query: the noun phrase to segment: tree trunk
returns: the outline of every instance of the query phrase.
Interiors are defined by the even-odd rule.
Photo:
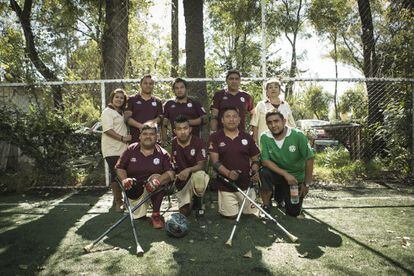
[[[358,0],[358,7],[362,31],[361,38],[363,46],[363,70],[365,78],[375,77],[377,73],[378,65],[375,49],[374,29],[373,24],[369,0]],[[366,82],[368,97],[368,119],[367,123],[368,127],[374,126],[383,122],[383,115],[381,109],[378,104],[382,102],[381,90],[376,88],[373,82]],[[374,137],[371,145],[368,145],[369,151],[367,149],[365,158],[368,160],[372,159],[373,155],[380,150],[383,150],[384,140]]]
[[[46,66],[39,56],[34,40],[34,36],[30,20],[33,0],[25,0],[23,10],[15,0],[10,0],[10,5],[11,7],[18,17],[24,33],[25,39],[25,51],[26,53],[37,70],[47,81],[59,81],[59,79],[55,73]],[[63,109],[62,94],[62,86],[52,86],[54,104],[55,108]]]
[[[337,43],[337,35],[335,32],[333,41],[334,47],[334,55],[335,71],[335,75],[336,81],[335,79],[334,97],[334,103],[335,119],[339,119],[338,109],[337,98],[337,92],[338,80],[337,82],[338,76],[338,62]]]
[[[205,47],[203,29],[203,0],[183,0],[186,30],[185,49],[186,47],[186,73],[187,77],[196,78],[205,78],[206,75],[205,70]],[[190,94],[194,96],[204,107],[207,110],[208,101],[206,83],[204,82],[198,82],[194,83],[190,83],[189,88]],[[207,136],[206,126],[203,129],[203,137]]]
[[[178,23],[179,13],[178,0],[171,0],[171,73],[171,77],[178,77],[179,55],[179,34]]]
[[[129,46],[128,37],[129,15],[129,0],[106,0],[106,6],[105,25],[102,40],[102,56],[104,71],[104,79],[122,79],[125,75],[126,62]],[[108,99],[109,93],[115,89],[122,86],[122,84],[116,83],[110,83],[105,85],[106,94]]]

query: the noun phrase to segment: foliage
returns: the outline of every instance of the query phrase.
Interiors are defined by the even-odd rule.
[[[324,91],[322,86],[311,85],[306,89],[305,93],[304,102],[307,109],[312,111],[318,119],[328,119],[329,105],[331,103],[332,99],[332,95],[325,91]]]
[[[367,94],[365,88],[361,85],[359,85],[354,88],[350,88],[341,95],[340,99],[339,108],[340,112],[345,113],[351,113],[351,120],[364,120],[368,114],[368,99]]]
[[[34,164],[34,171],[32,178],[31,185],[64,185],[74,183],[76,179],[76,169],[74,165],[74,161],[85,156],[94,156],[99,150],[99,139],[93,135],[79,131],[80,127],[78,124],[72,122],[61,113],[53,110],[47,107],[39,107],[31,104],[28,112],[19,110],[18,108],[5,107],[1,109],[1,116],[3,119],[0,123],[0,129],[2,129],[0,136],[0,140],[8,142],[20,148],[23,154],[33,160]],[[26,179],[27,183],[29,185],[30,180]]]

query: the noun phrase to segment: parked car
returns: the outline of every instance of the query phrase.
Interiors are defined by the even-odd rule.
[[[333,138],[328,136],[322,126],[331,124],[327,121],[314,119],[304,119],[297,121],[297,128],[303,131],[308,137],[312,146],[316,151],[320,151],[328,147],[336,146],[340,143],[338,140],[334,140]]]

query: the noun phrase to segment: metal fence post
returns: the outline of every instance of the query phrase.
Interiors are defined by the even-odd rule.
[[[106,105],[105,85],[105,84],[102,80],[100,83],[101,93],[101,112],[105,109]],[[104,161],[105,171],[105,182],[106,186],[109,186],[110,182],[109,176],[109,169],[108,165],[106,161]]]

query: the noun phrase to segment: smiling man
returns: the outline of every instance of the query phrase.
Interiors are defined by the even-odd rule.
[[[298,130],[286,126],[286,120],[281,112],[270,112],[266,114],[266,123],[269,129],[260,136],[261,154],[261,158],[263,167],[260,172],[261,186],[261,195],[263,203],[263,208],[268,211],[271,205],[271,197],[274,185],[277,200],[279,205],[285,204],[286,212],[288,215],[296,217],[300,214],[303,198],[307,195],[312,179],[314,157],[314,153],[309,144],[308,140],[304,134]],[[290,192],[290,185],[299,185],[299,193],[300,199],[298,203],[291,203]]]

